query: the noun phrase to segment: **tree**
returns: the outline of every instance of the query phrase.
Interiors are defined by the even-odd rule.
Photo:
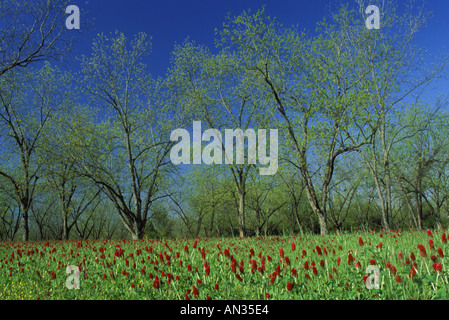
[[[260,176],[254,173],[250,175],[250,189],[248,196],[247,206],[254,211],[255,217],[255,233],[258,238],[261,234],[262,230],[265,230],[265,237],[267,234],[267,228],[269,219],[282,208],[285,206],[288,200],[282,196],[282,192],[280,188],[280,181],[270,176],[268,177]],[[291,224],[292,228],[295,224]],[[295,219],[298,216],[294,215]]]
[[[23,234],[22,239],[26,242],[29,238],[29,213],[33,200],[42,165],[39,148],[42,138],[52,115],[55,111],[69,101],[70,97],[64,90],[65,77],[55,68],[46,63],[41,69],[34,72],[23,71],[4,74],[0,81],[0,124],[3,145],[7,146],[10,150],[8,163],[14,166],[3,166],[0,170],[0,176],[13,187],[15,199],[20,207]]]
[[[168,164],[167,158],[171,145],[169,138],[170,121],[166,115],[171,113],[166,104],[156,100],[158,84],[151,80],[147,73],[146,66],[142,61],[149,54],[150,45],[145,34],[139,33],[128,45],[126,37],[117,31],[113,37],[99,35],[93,44],[92,57],[83,59],[82,67],[84,76],[82,85],[83,89],[92,99],[92,103],[103,110],[99,124],[84,126],[83,131],[78,130],[79,154],[71,154],[77,162],[80,172],[97,184],[114,204],[122,222],[134,239],[142,239],[145,225],[150,217],[150,210],[154,202],[166,196],[162,191],[164,182],[163,175]]]
[[[330,186],[328,190],[329,196],[328,208],[330,220],[336,229],[340,232],[343,230],[343,226],[348,218],[352,207],[354,207],[354,198],[357,193],[361,183],[366,177],[366,171],[364,171],[362,165],[356,166],[355,165],[354,157],[349,157],[340,159],[342,160],[337,169],[335,174],[336,178]],[[361,216],[361,212],[357,214]]]
[[[417,5],[411,1],[406,4],[406,10],[401,10],[402,15],[398,13],[395,2],[385,2],[375,1],[369,3],[377,5],[382,13],[382,22],[380,30],[364,32],[361,23],[355,24],[349,20],[345,22],[347,33],[345,40],[348,46],[352,46],[359,56],[357,72],[360,76],[359,85],[367,100],[365,104],[368,113],[372,115],[368,125],[360,127],[360,131],[366,135],[375,133],[373,143],[358,150],[368,168],[375,183],[378,198],[382,215],[382,223],[385,229],[389,229],[391,225],[393,180],[391,170],[391,153],[399,138],[405,139],[402,134],[409,124],[396,121],[396,115],[408,111],[407,107],[412,101],[412,95],[417,93],[441,74],[449,60],[445,58],[429,71],[416,67],[423,65],[420,61],[421,53],[413,45],[413,41],[418,31],[423,27],[428,15],[425,11],[423,5]],[[362,21],[366,18],[362,9],[367,7],[367,1],[359,0],[360,14],[358,21]]]
[[[356,73],[353,52],[347,47],[343,45],[345,34],[340,25],[330,26],[323,23],[320,30],[322,34],[316,38],[308,39],[293,28],[284,28],[273,19],[265,16],[263,9],[252,15],[246,12],[235,18],[227,20],[221,33],[221,45],[238,50],[244,58],[243,65],[253,77],[265,84],[265,93],[276,107],[280,123],[290,140],[290,144],[297,157],[296,168],[300,171],[305,186],[306,196],[313,211],[319,219],[321,234],[328,234],[326,210],[328,188],[332,180],[336,160],[341,155],[353,151],[370,142],[372,136],[362,136],[355,129],[355,123],[359,122],[363,125],[367,120],[366,114],[361,113],[358,107],[364,98],[356,88],[362,76]],[[316,170],[320,171],[313,180],[312,173]]]
[[[3,241],[13,241],[20,227],[21,215],[20,209],[18,209],[14,199],[14,192],[10,190],[7,190],[9,186],[1,184],[0,187],[0,238]]]
[[[75,226],[76,222],[89,206],[96,202],[101,190],[90,181],[77,172],[77,159],[67,156],[74,147],[76,147],[74,138],[72,140],[73,124],[78,122],[74,119],[83,119],[88,112],[85,108],[78,107],[73,100],[68,109],[67,107],[54,115],[49,125],[50,129],[44,137],[42,145],[43,172],[46,182],[58,201],[58,209],[62,214],[61,239],[68,240],[71,229]]]
[[[242,57],[224,50],[215,55],[211,54],[208,49],[203,46],[196,46],[194,42],[186,41],[181,45],[176,46],[173,56],[173,64],[167,79],[170,88],[174,88],[182,93],[184,104],[192,107],[194,114],[206,123],[210,129],[218,130],[222,128],[241,130],[243,135],[247,137],[248,129],[265,128],[269,117],[269,113],[261,112],[266,103],[260,93],[257,82],[252,81],[246,70],[242,66]],[[222,164],[222,153],[224,149],[225,163],[230,170],[238,199],[238,204],[236,209],[239,226],[239,233],[241,237],[245,236],[245,201],[247,192],[246,183],[250,170],[255,167],[255,158],[251,160],[249,156],[237,157],[237,150],[229,150],[220,132],[214,136],[209,138],[216,143],[220,152],[216,155],[218,149],[214,149],[213,163]]]
[[[440,209],[445,200],[444,195],[441,199],[440,185],[437,180],[440,180],[447,162],[445,152],[447,148],[445,140],[441,138],[441,133],[445,131],[444,126],[444,117],[440,109],[440,105],[432,109],[419,104],[408,112],[410,113],[401,116],[407,119],[400,122],[404,123],[409,123],[408,127],[404,130],[403,134],[407,139],[401,139],[397,146],[397,150],[393,150],[392,160],[393,172],[400,190],[406,203],[415,226],[419,230],[423,230],[424,206],[427,204],[431,211],[437,227],[441,229]],[[436,168],[437,176],[434,184],[430,180],[432,173]],[[435,198],[435,207],[430,200],[432,193]],[[443,172],[439,171],[436,166],[439,161]],[[429,189],[432,184],[433,190]]]
[[[304,205],[304,196],[303,198],[305,188],[304,187],[303,181],[299,175],[299,171],[295,170],[291,170],[292,166],[286,170],[282,170],[279,174],[283,183],[281,189],[282,190],[286,190],[285,193],[290,203],[289,206],[291,211],[291,215],[298,226],[302,237],[304,234],[304,226],[303,217],[301,217],[300,212],[301,206]]]
[[[444,206],[446,206],[446,217],[449,218],[449,173],[448,175],[449,167],[449,141],[447,138],[449,134],[448,130],[449,126],[449,117],[447,112],[440,112],[439,116],[433,124],[429,133],[429,138],[435,146],[435,148],[441,149],[439,151],[435,162],[430,170],[428,178],[428,190],[430,194],[427,196],[426,201],[431,207],[434,215],[440,219]]]
[[[0,4],[0,77],[6,73],[14,69],[27,67],[29,65],[41,61],[46,61],[60,57],[69,51],[71,46],[71,41],[66,34],[68,30],[65,26],[64,20],[66,8],[70,2],[66,0],[49,0],[27,1],[3,0]]]

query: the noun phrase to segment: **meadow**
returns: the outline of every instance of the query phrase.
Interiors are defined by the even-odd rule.
[[[374,231],[365,232],[356,231],[327,235],[231,238],[163,239],[121,240],[81,240],[34,242],[0,242],[0,299],[51,300],[104,300],[148,299],[153,300],[230,300],[281,300],[286,299],[367,300],[449,299],[448,278],[447,237],[444,230],[410,231]],[[379,287],[368,289],[365,280],[373,274],[365,271],[371,264],[379,269]],[[69,288],[75,272],[66,272],[67,266],[77,266],[79,270],[79,288]]]

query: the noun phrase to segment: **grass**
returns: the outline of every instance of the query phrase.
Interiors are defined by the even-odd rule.
[[[361,232],[357,231],[325,236],[311,235],[306,237],[296,236],[237,238],[166,239],[129,241],[107,240],[36,242],[0,242],[0,299],[25,299],[30,300],[63,299],[108,299],[119,300],[132,299],[177,300],[192,299],[237,300],[294,299],[351,299],[399,300],[418,299],[449,299],[446,250],[446,237],[444,230],[420,231]],[[374,272],[367,273],[365,268],[374,264],[379,270],[379,288],[368,289],[365,282],[367,277],[374,278]],[[66,282],[74,284],[75,272],[66,272],[68,265],[79,267],[79,289],[68,289]],[[421,255],[418,245],[422,245],[426,253]]]

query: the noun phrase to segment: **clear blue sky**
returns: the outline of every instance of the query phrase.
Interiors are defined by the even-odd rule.
[[[108,33],[117,30],[130,37],[139,32],[144,32],[153,37],[152,44],[152,53],[148,63],[151,73],[156,76],[165,74],[169,61],[170,54],[176,42],[180,43],[188,37],[199,43],[214,47],[215,28],[220,28],[228,11],[234,16],[249,8],[255,11],[265,5],[268,15],[275,16],[286,25],[298,24],[305,27],[309,26],[313,29],[316,22],[324,17],[329,0],[316,0],[312,1],[290,0],[226,0],[222,1],[212,0],[166,0],[162,1],[126,0],[85,0],[73,2],[79,6],[82,15],[84,10],[88,11],[87,15],[88,19],[95,19],[93,32],[88,36],[84,35],[85,39],[80,39],[87,47],[78,48],[84,53],[91,48],[92,36],[101,32]]]
[[[95,19],[92,32],[80,35],[80,43],[74,53],[90,54],[90,50],[93,37],[98,33],[108,33],[117,30],[130,37],[139,32],[144,32],[153,37],[152,44],[152,53],[147,63],[153,77],[163,76],[169,64],[169,57],[175,43],[180,43],[188,37],[199,43],[214,47],[214,30],[221,27],[227,12],[236,15],[249,8],[255,11],[265,5],[267,14],[276,17],[282,23],[287,26],[298,24],[300,28],[314,30],[316,22],[329,15],[329,5],[335,6],[339,3],[335,0],[197,0],[165,0],[161,1],[145,0],[76,0],[72,3],[78,5],[81,11],[81,28],[83,28],[83,18]],[[449,52],[449,0],[429,0],[426,7],[432,11],[433,15],[426,28],[418,36],[418,45],[437,55]],[[445,89],[449,94],[449,81],[443,81],[438,86],[438,91]]]

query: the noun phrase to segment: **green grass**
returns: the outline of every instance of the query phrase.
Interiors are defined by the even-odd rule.
[[[212,299],[216,300],[233,299],[333,299],[388,299],[448,299],[447,257],[439,255],[438,248],[445,254],[447,244],[442,241],[443,231],[433,231],[432,238],[425,231],[383,232],[356,232],[324,236],[312,235],[306,237],[294,236],[247,238],[160,239],[156,240],[118,241],[113,240],[36,242],[0,242],[0,299],[138,299],[187,299]],[[379,269],[379,289],[367,289],[363,277],[371,275],[364,270],[372,261]],[[80,266],[80,289],[67,289],[66,280],[72,273],[65,273],[68,265]],[[395,267],[402,282],[397,282],[396,277],[387,266],[387,261]],[[425,246],[427,256],[420,256],[418,244]],[[409,276],[413,263],[416,263],[416,273],[412,280]],[[124,251],[123,256],[114,256],[119,247]],[[435,263],[441,263],[441,271],[434,270]],[[160,281],[158,289],[154,287],[156,275]],[[349,250],[355,261],[348,263]],[[434,250],[429,247],[429,238],[434,242]],[[264,270],[260,270],[262,257],[265,261]],[[287,290],[287,282],[293,283],[291,290]],[[416,257],[414,261],[410,258],[412,251]],[[284,259],[280,254],[281,247],[284,252]],[[199,291],[195,296],[193,285]],[[316,246],[320,247],[321,255],[317,252]],[[359,236],[364,243],[359,245]],[[316,276],[313,271],[313,263],[316,269]],[[306,261],[310,269],[304,268]],[[296,277],[291,270],[296,269]],[[207,264],[210,272],[206,274]],[[378,246],[382,241],[382,249]]]

